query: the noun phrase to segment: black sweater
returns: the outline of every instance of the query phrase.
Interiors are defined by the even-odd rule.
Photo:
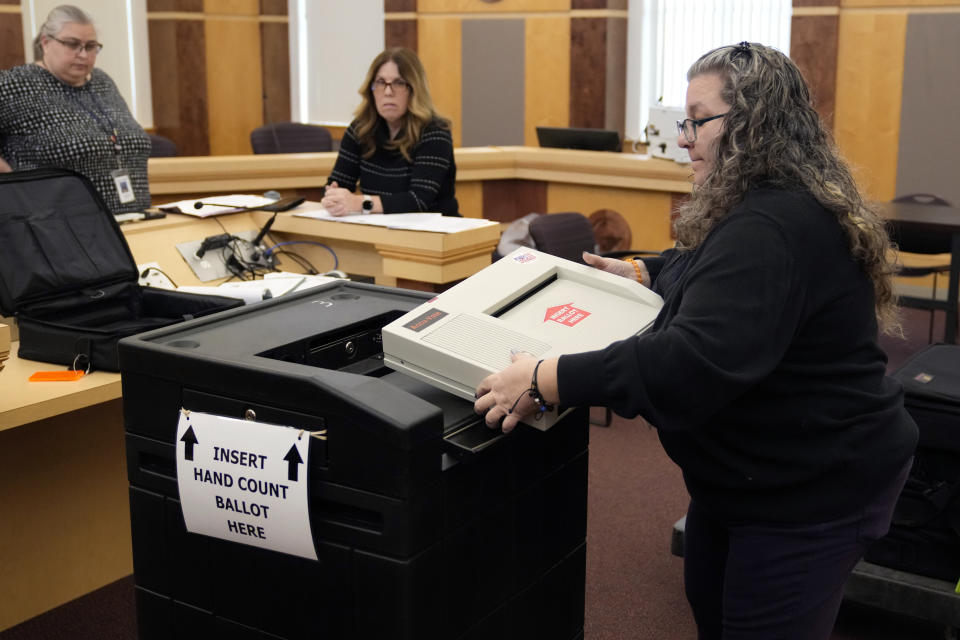
[[[918,429],[903,408],[902,388],[885,374],[886,357],[878,346],[872,282],[850,255],[846,238],[835,217],[807,194],[753,190],[692,252],[676,252],[659,273],[662,277],[675,267],[673,284],[664,292],[664,306],[650,332],[594,352],[560,357],[558,372],[559,395],[565,405],[607,405],[623,416],[641,415],[657,428],[663,447],[682,470],[690,495],[716,514],[730,518],[782,522],[820,522],[851,514],[894,476],[914,452]]]
[[[355,122],[350,125],[343,136],[337,159],[327,184],[335,180],[339,187],[354,191],[358,183],[363,194],[380,196],[384,213],[438,212],[448,216],[460,216],[455,195],[455,183],[456,171],[451,133],[434,122],[424,127],[419,140],[412,151],[412,163],[407,161],[399,151],[385,148],[388,142],[388,127],[381,117],[375,130],[376,152],[369,158],[363,158],[361,148],[355,134]]]

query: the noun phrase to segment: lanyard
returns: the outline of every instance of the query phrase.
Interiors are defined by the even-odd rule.
[[[71,94],[77,102],[96,122],[98,127],[105,131],[108,135],[110,140],[113,145],[119,166],[121,166],[120,152],[123,149],[119,143],[118,133],[116,127],[102,103],[96,95],[91,90],[90,94],[96,106],[96,110],[91,109],[81,98],[79,93],[73,92]]]

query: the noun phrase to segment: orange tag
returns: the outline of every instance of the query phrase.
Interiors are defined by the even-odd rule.
[[[40,371],[36,372],[29,377],[29,381],[74,381],[78,380],[84,376],[85,372],[81,370],[67,370],[63,371]]]

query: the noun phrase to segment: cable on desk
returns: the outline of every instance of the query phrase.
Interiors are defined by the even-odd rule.
[[[290,257],[302,268],[306,271],[308,275],[316,275],[320,272],[306,258],[296,253],[284,250],[275,251],[273,255],[285,255]]]
[[[264,252],[264,256],[269,256],[279,247],[294,244],[308,244],[320,246],[330,252],[334,260],[334,265],[333,269],[335,270],[339,267],[338,257],[331,247],[323,243],[312,241],[286,241],[277,244],[269,248]]]

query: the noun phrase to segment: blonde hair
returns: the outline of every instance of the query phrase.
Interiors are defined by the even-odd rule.
[[[834,213],[845,233],[852,255],[872,281],[879,325],[887,333],[900,332],[898,313],[892,282],[895,267],[891,260],[891,245],[883,219],[864,201],[851,174],[814,108],[808,87],[796,65],[785,55],[775,49],[758,44],[744,42],[738,45],[721,47],[706,53],[691,66],[687,74],[688,80],[706,74],[717,74],[723,82],[721,97],[730,107],[724,118],[723,128],[716,141],[714,166],[711,172],[695,190],[690,200],[680,207],[676,225],[677,237],[682,248],[697,247],[710,231],[749,191],[762,183],[776,188],[808,191],[824,208]]]
[[[407,108],[398,137],[387,144],[387,148],[398,149],[407,161],[412,161],[411,152],[419,141],[423,128],[433,122],[445,129],[449,129],[450,122],[437,114],[427,84],[426,74],[421,62],[413,51],[400,47],[386,49],[374,59],[359,90],[362,101],[355,113],[356,125],[354,131],[362,150],[362,156],[369,159],[376,151],[376,128],[379,116],[372,94],[372,84],[380,68],[386,63],[392,61],[397,65],[400,77],[409,85],[409,95]]]

